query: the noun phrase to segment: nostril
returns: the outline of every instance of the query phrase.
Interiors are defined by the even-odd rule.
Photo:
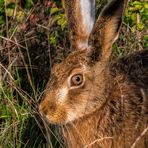
[[[49,104],[49,102],[47,106],[47,104],[45,105],[46,104],[41,104],[39,107],[39,111],[42,116],[46,116],[48,114],[53,114],[56,110],[56,106],[53,104]]]
[[[55,105],[50,105],[50,107],[49,107],[51,112],[55,112],[56,108]]]

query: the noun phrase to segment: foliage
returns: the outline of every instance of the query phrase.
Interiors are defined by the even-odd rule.
[[[146,28],[146,23],[148,23],[147,20],[148,22],[148,2],[144,1],[146,2],[135,1],[133,2],[129,2],[129,6],[127,12],[126,10],[125,18],[125,22],[131,27],[134,29],[136,29],[136,28],[141,31],[145,26]],[[137,15],[140,15],[140,20],[137,24]]]
[[[63,13],[64,5],[62,2],[60,8],[57,7],[56,3],[52,3],[52,1],[50,4],[51,6],[49,10],[50,12],[51,17],[53,17],[53,22],[57,22],[55,23],[62,29],[59,31],[64,31],[65,27],[66,29],[67,23],[67,22],[65,14]],[[49,43],[54,46],[56,46],[58,43],[58,38],[59,34],[58,31],[54,31],[56,32],[51,33],[49,39]]]
[[[132,2],[129,2],[129,5],[127,10],[125,14],[125,19],[124,19],[127,25],[128,24],[134,32],[135,31],[137,30],[140,31],[147,30],[148,24],[148,2],[146,1],[136,1]],[[144,35],[143,38],[143,42],[145,42],[144,46],[147,47],[148,47],[148,43],[146,43],[148,40],[148,36],[146,35]]]
[[[23,0],[25,1],[19,0],[0,0],[0,29],[6,22],[6,17],[11,18],[11,17],[15,17],[17,21],[22,21],[24,17],[25,14],[23,13],[25,13],[23,9],[27,10],[29,11],[33,6],[36,1],[37,0]]]

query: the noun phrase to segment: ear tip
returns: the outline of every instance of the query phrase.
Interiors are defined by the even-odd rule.
[[[104,60],[108,60],[111,54],[111,49],[112,45],[118,37],[122,22],[122,20],[126,4],[127,0],[111,0],[106,6],[101,13],[97,21],[89,39],[89,41],[95,48],[97,54]]]
[[[118,15],[122,15],[124,12],[125,7],[128,0],[113,0],[109,2],[106,6],[102,12],[102,14],[100,15],[107,16],[112,16],[117,12],[120,14]]]
[[[69,35],[70,37],[71,47],[80,50],[88,46],[88,39],[92,30],[94,26],[95,18],[95,0],[65,0],[65,5],[66,13],[68,21]]]

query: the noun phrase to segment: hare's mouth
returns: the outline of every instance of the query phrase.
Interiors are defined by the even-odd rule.
[[[54,116],[46,115],[46,119],[48,123],[53,124],[57,124],[61,125],[62,124],[66,124],[66,120],[63,116],[55,115]]]

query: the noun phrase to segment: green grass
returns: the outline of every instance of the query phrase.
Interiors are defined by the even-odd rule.
[[[2,82],[3,84],[0,89],[1,94],[0,99],[0,108],[1,106],[0,113],[0,125],[1,129],[0,134],[0,145],[3,147],[23,147],[27,146],[27,142],[28,140],[28,144],[33,143],[34,147],[36,147],[37,143],[35,139],[41,138],[40,139],[40,143],[44,142],[44,137],[40,138],[40,132],[41,134],[39,127],[35,121],[36,120],[37,120],[38,113],[37,109],[37,105],[34,100],[34,98],[36,98],[38,94],[36,92],[36,96],[29,96],[25,91],[21,90],[21,81],[18,72],[17,68],[15,72],[17,74],[13,77],[14,76],[7,76]],[[34,138],[29,139],[30,136],[34,136]],[[27,127],[29,128],[29,132],[25,132],[28,130]]]
[[[0,88],[0,142],[0,146],[6,148],[20,148],[24,147],[33,148],[48,147],[50,144],[50,147],[56,147],[56,145],[59,145],[58,140],[59,139],[55,136],[53,131],[53,127],[51,128],[46,122],[42,121],[38,112],[38,102],[40,98],[41,90],[40,92],[38,87],[35,91],[31,83],[29,87],[29,82],[33,80],[28,80],[28,86],[27,86],[27,82],[25,85],[30,88],[31,89],[29,93],[21,89],[22,81],[17,68],[16,68],[13,76],[9,73],[8,73],[4,80],[2,76],[2,84]],[[3,76],[6,75],[7,69],[6,71],[5,71]],[[1,67],[4,68],[4,66]],[[29,76],[29,71],[28,74]]]

